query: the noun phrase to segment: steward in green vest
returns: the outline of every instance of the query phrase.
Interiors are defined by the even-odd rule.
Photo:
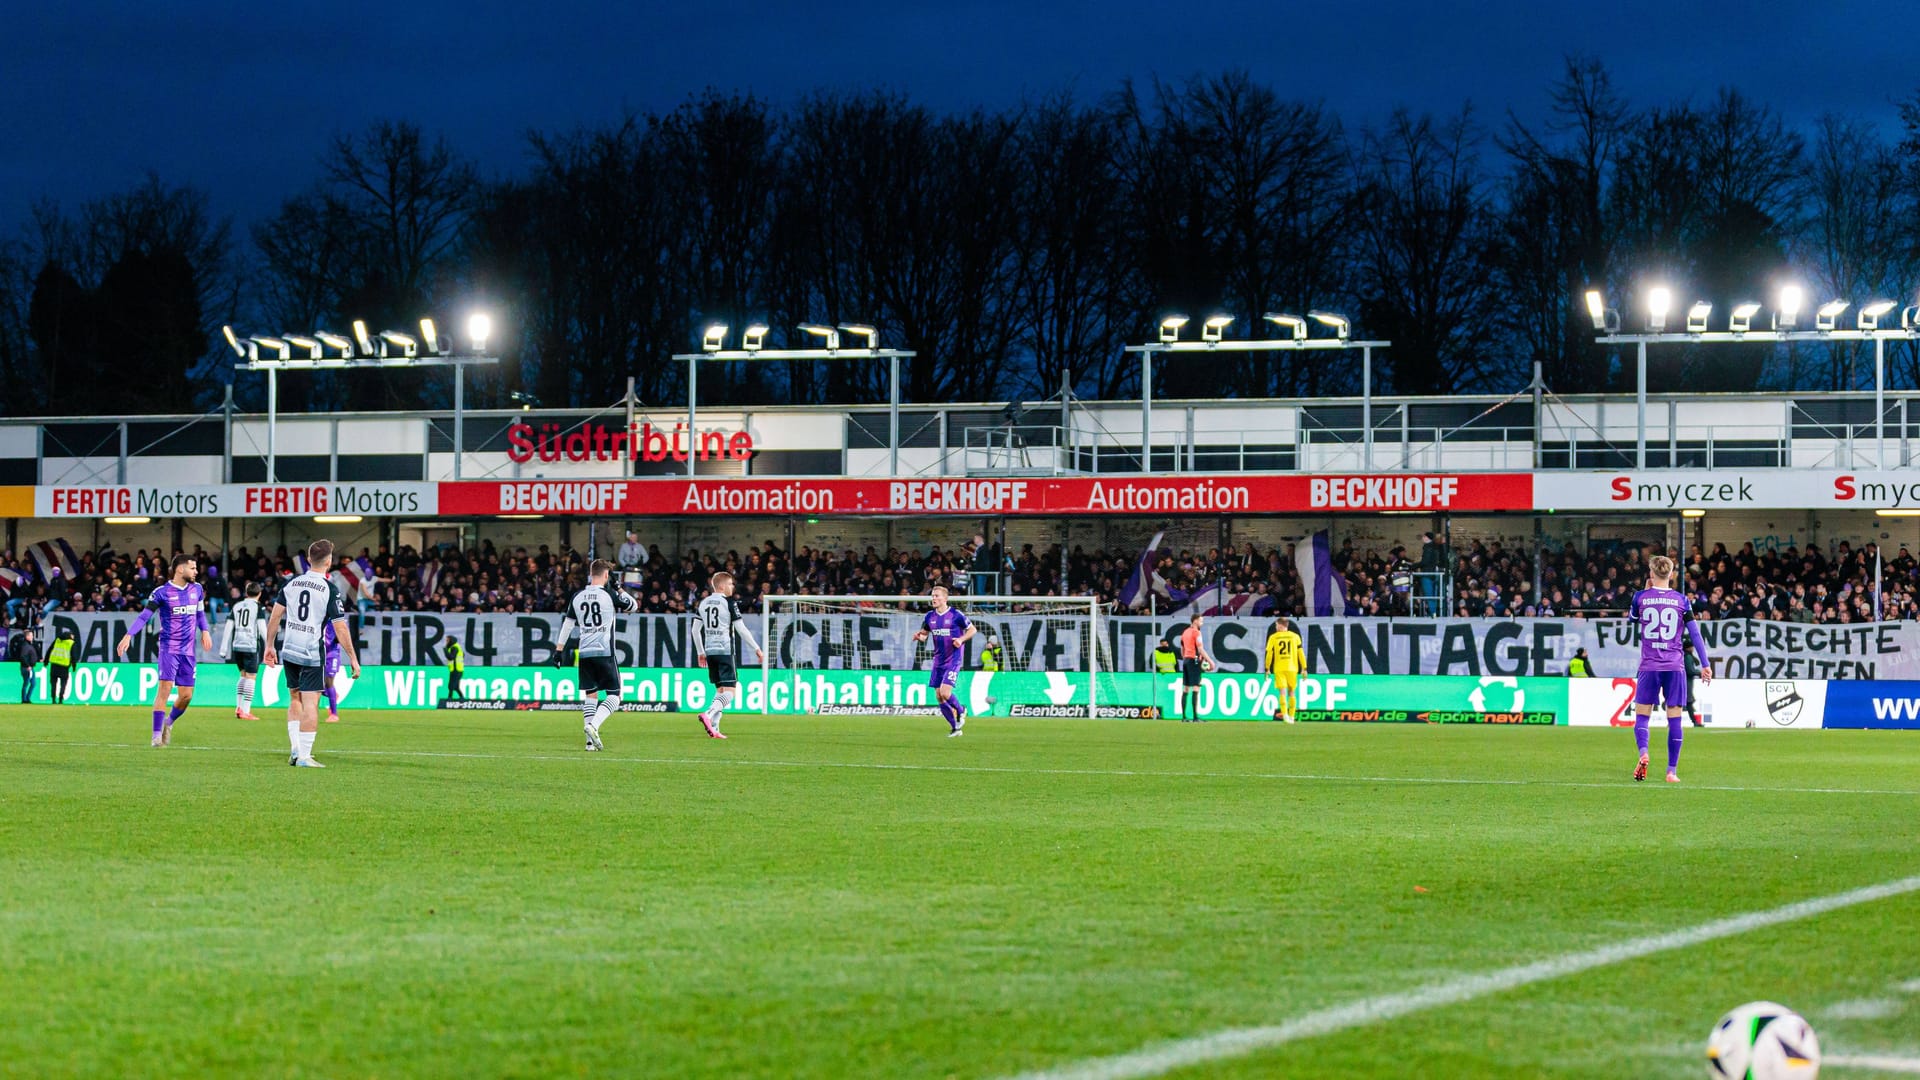
[[[989,635],[987,645],[980,658],[980,669],[984,672],[997,672],[1004,669],[1004,654],[997,636]]]
[[[446,653],[448,672],[448,682],[446,700],[460,699],[465,700],[462,685],[464,670],[464,651],[457,640],[448,638],[446,648]]]
[[[1569,676],[1577,678],[1586,677],[1593,677],[1594,673],[1585,648],[1579,648],[1569,664]]]
[[[50,649],[48,654],[50,697],[53,704],[63,704],[72,665],[72,653],[75,642],[73,631],[64,629]]]
[[[1169,674],[1175,672],[1178,667],[1178,656],[1170,642],[1163,638],[1157,642],[1154,650],[1151,655],[1152,672],[1162,674]]]

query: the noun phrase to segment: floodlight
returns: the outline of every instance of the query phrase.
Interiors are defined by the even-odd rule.
[[[1788,285],[1781,288],[1774,318],[1775,329],[1784,330],[1791,329],[1795,324],[1799,313],[1804,304],[1804,291],[1797,285]]]
[[[1760,309],[1761,305],[1754,302],[1742,302],[1734,306],[1730,315],[1729,330],[1734,333],[1747,333],[1750,329],[1753,316],[1757,314]]]
[[[467,324],[467,331],[476,352],[483,352],[491,335],[492,325],[490,316],[484,312],[475,312],[469,316]]]
[[[752,352],[758,352],[763,347],[765,335],[770,331],[767,325],[759,323],[749,324],[743,333],[742,346],[745,351]]]
[[[362,320],[353,320],[352,327],[355,341],[358,343],[360,352],[363,356],[371,357],[377,354],[369,334],[366,323]]]
[[[223,337],[227,343],[243,361],[248,357],[247,349],[243,346],[230,325],[223,325],[222,329]]]
[[[1816,329],[1825,332],[1832,332],[1836,327],[1837,319],[1850,305],[1848,301],[1836,299],[1821,306],[1816,312]]]
[[[1606,310],[1604,296],[1599,290],[1586,290],[1585,295],[1585,305],[1595,331],[1602,331],[1606,330]]]
[[[1203,340],[1209,342],[1218,342],[1222,340],[1224,331],[1234,320],[1232,316],[1217,314],[1207,318],[1204,322],[1202,332]]]
[[[271,359],[287,360],[290,355],[290,348],[286,342],[278,338],[263,336],[252,336],[247,339],[256,348],[256,354],[261,351],[271,350],[275,355],[267,358]]]
[[[823,339],[825,348],[830,351],[837,350],[839,346],[839,332],[835,327],[811,323],[804,323],[799,325],[799,329],[803,332]]]
[[[433,319],[429,317],[420,319],[421,339],[425,350],[439,355],[447,355],[451,350],[450,345],[438,335],[436,325]]]
[[[848,333],[861,336],[866,340],[865,348],[870,350],[877,348],[878,340],[878,332],[876,328],[870,325],[862,324],[840,324],[839,329]]]
[[[418,344],[412,336],[396,331],[382,331],[379,335],[381,343],[380,356],[386,359],[411,359],[417,356]]]
[[[1697,301],[1690,308],[1687,316],[1686,325],[1687,332],[1693,334],[1704,333],[1707,328],[1707,322],[1712,309],[1711,302]]]
[[[1664,286],[1655,286],[1647,292],[1647,307],[1649,315],[1649,326],[1652,331],[1657,332],[1664,330],[1666,318],[1671,309],[1672,303],[1671,290]]]
[[[1166,316],[1161,320],[1159,330],[1160,341],[1164,343],[1172,343],[1178,340],[1180,331],[1189,321],[1188,316],[1177,314]]]
[[[1902,328],[1909,330],[1920,329],[1920,306],[1908,306],[1902,309]]]
[[[311,362],[320,359],[322,354],[322,347],[320,342],[312,338],[298,335],[287,335],[284,339],[292,348],[300,350],[304,354],[298,358],[304,361]]]
[[[1334,313],[1314,310],[1309,312],[1309,317],[1333,329],[1337,338],[1342,341],[1348,340],[1351,332],[1350,320],[1346,316]]]
[[[1264,319],[1273,323],[1287,331],[1291,340],[1304,340],[1307,336],[1306,320],[1299,316],[1285,313],[1266,313]]]
[[[340,335],[322,331],[316,331],[313,336],[321,342],[325,347],[338,350],[340,356],[331,358],[338,361],[344,361],[353,357],[354,353],[353,343],[348,339]],[[323,359],[328,359],[323,353]]]
[[[1895,307],[1895,301],[1884,299],[1875,299],[1862,306],[1857,313],[1857,328],[1863,331],[1872,331],[1878,329],[1880,319]]]
[[[724,342],[729,329],[726,324],[716,323],[708,326],[704,331],[702,345],[704,352],[718,352],[724,348]]]

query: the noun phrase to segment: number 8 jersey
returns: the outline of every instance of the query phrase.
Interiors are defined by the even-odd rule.
[[[1675,589],[1649,588],[1636,593],[1632,601],[1631,615],[1639,629],[1641,637],[1641,651],[1639,671],[1685,671],[1684,654],[1689,638],[1698,633],[1693,630],[1693,616],[1685,596]]]
[[[339,593],[332,584],[318,574],[310,571],[292,578],[284,585],[276,603],[285,609],[284,636],[279,651],[282,660],[301,665],[317,666],[322,663],[324,645],[322,636],[324,626],[346,616]]]

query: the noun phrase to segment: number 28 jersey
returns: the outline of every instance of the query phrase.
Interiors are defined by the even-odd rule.
[[[1688,627],[1694,621],[1691,609],[1684,595],[1675,589],[1649,588],[1635,594],[1631,608],[1631,616],[1639,628],[1641,639],[1640,671],[1685,671],[1684,653],[1688,646]]]
[[[279,651],[283,660],[302,665],[321,665],[324,651],[323,627],[346,616],[340,595],[333,585],[316,573],[307,572],[290,579],[283,587],[276,603],[285,609],[284,635]]]
[[[603,657],[612,656],[616,614],[634,612],[638,605],[628,593],[615,587],[590,585],[575,594],[568,606],[566,622],[578,628],[579,638],[578,654],[582,657]],[[561,639],[563,644],[569,636],[569,627],[563,624]]]

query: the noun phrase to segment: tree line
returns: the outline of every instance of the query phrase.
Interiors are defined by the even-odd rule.
[[[1771,106],[1729,89],[1698,101],[1635,105],[1596,60],[1568,58],[1541,121],[1406,108],[1356,127],[1323,102],[1288,100],[1242,71],[1120,88],[1094,100],[1063,94],[1004,109],[939,113],[894,92],[816,93],[785,109],[743,94],[707,90],[669,111],[576,130],[530,132],[519,173],[490,180],[443,139],[397,120],[336,137],[318,162],[318,179],[266,220],[239,228],[199,190],[152,175],[122,193],[70,208],[48,198],[0,244],[0,411],[13,415],[201,411],[234,379],[220,324],[262,332],[412,325],[423,313],[456,330],[473,307],[492,312],[501,367],[470,382],[471,405],[503,405],[517,392],[549,406],[608,405],[632,380],[643,403],[682,399],[685,372],[666,357],[693,348],[705,323],[770,323],[769,344],[798,343],[798,322],[872,322],[888,345],[917,351],[903,379],[909,401],[989,401],[1073,391],[1087,398],[1136,395],[1139,369],[1120,349],[1151,338],[1161,312],[1235,314],[1235,334],[1270,335],[1261,312],[1331,309],[1352,315],[1355,334],[1394,342],[1376,361],[1380,390],[1416,394],[1520,391],[1537,360],[1557,393],[1620,390],[1633,376],[1614,352],[1595,346],[1579,293],[1603,284],[1620,304],[1656,280],[1725,308],[1797,280],[1812,297],[1907,299],[1920,282],[1920,94],[1906,101],[1894,139],[1843,115],[1795,131]],[[1871,371],[1859,348],[1775,349],[1655,349],[1655,389],[1836,389],[1860,387]],[[1355,392],[1358,366],[1336,354],[1241,355],[1170,364],[1155,379],[1165,396],[1313,396]],[[878,400],[886,374],[875,365],[763,363],[703,368],[702,398],[739,404]],[[285,409],[391,408],[446,404],[445,374],[384,372],[283,379]],[[1894,378],[1920,382],[1914,350],[1894,349]],[[239,379],[236,395],[257,406],[259,380]]]

